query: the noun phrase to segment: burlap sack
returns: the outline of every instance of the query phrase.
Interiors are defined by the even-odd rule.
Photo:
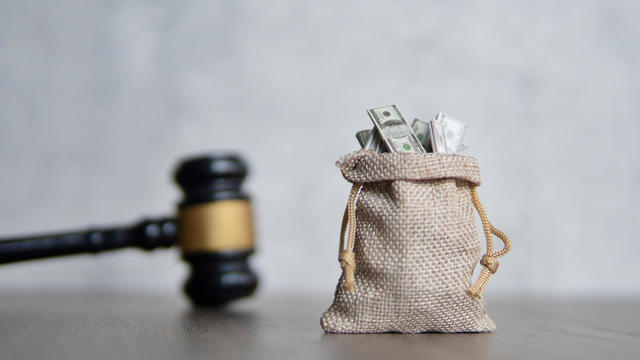
[[[392,153],[375,154],[371,152],[360,151],[349,155],[337,163],[346,179],[354,184],[343,222],[339,257],[343,272],[338,283],[333,304],[321,317],[321,326],[328,333],[374,333],[391,332],[410,333],[433,332],[480,332],[491,331],[496,327],[487,314],[482,292],[489,278],[498,268],[496,257],[503,255],[509,250],[509,239],[488,221],[474,189],[480,184],[479,166],[474,158],[447,154],[414,154]],[[476,283],[471,285],[472,271],[481,258],[481,244],[476,231],[474,204],[479,211],[487,239],[487,252],[482,259],[483,269]],[[494,253],[491,238],[492,232],[504,240],[506,248]],[[344,234],[349,223],[349,238],[345,249]]]

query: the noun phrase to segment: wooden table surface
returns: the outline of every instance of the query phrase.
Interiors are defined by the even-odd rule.
[[[489,311],[498,328],[494,334],[346,335],[325,335],[319,325],[319,315],[329,305],[330,295],[319,297],[292,294],[271,296],[259,295],[221,310],[195,310],[179,295],[163,295],[72,293],[0,293],[0,359],[127,359],[142,358],[165,359],[261,359],[388,358],[401,359],[424,358],[455,359],[636,359],[640,358],[640,301],[636,299],[584,300],[516,300],[488,299]]]

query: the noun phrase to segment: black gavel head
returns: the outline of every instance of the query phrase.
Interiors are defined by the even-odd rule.
[[[248,195],[241,190],[242,183],[248,173],[246,164],[239,156],[231,153],[213,153],[208,155],[184,159],[175,172],[175,179],[183,191],[184,197],[178,208],[178,233],[177,242],[182,252],[183,259],[191,265],[191,273],[184,287],[184,291],[194,304],[203,306],[222,305],[232,300],[252,294],[257,286],[257,277],[248,264],[248,258],[254,251],[254,238],[252,212]]]

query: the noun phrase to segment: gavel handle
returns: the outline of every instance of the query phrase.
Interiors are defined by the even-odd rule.
[[[135,247],[147,250],[152,250],[159,247],[170,247],[176,242],[177,225],[175,219],[169,218],[163,219],[145,220],[133,226],[97,229],[91,229],[81,232],[75,232],[33,237],[26,237],[10,239],[0,239],[0,264],[83,253],[93,253],[130,247]]]

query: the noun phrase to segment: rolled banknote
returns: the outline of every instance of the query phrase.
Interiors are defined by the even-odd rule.
[[[444,130],[444,135],[447,153],[451,153],[452,154],[457,153],[463,150],[465,146],[463,142],[468,126],[467,125],[444,113],[440,113],[433,119],[442,125]]]
[[[445,131],[444,127],[440,122],[433,118],[429,123],[429,127],[430,143],[432,152],[437,153],[447,153],[447,149],[445,137]]]
[[[364,149],[368,150],[372,150],[376,152],[376,153],[380,153],[384,152],[388,149],[387,148],[384,143],[380,138],[379,134],[378,133],[375,129],[370,130],[371,134]]]
[[[371,129],[367,129],[365,130],[361,130],[356,133],[356,137],[362,149],[366,148],[368,142],[371,135],[373,131]]]
[[[412,124],[412,128],[417,138],[420,142],[424,148],[426,152],[431,152],[431,143],[430,138],[429,123],[420,119],[416,118]]]

